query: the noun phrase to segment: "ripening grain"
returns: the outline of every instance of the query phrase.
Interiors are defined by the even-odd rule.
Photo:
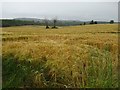
[[[113,24],[108,24],[104,25],[100,24],[102,25],[93,25],[77,26],[61,27],[57,29],[47,29],[46,30],[44,26],[29,26],[13,27],[3,28],[2,31],[2,41],[3,69],[3,87],[63,87],[67,88],[78,87],[78,88],[89,87],[95,88],[96,87],[118,87],[117,77],[118,49],[118,29],[117,25]]]

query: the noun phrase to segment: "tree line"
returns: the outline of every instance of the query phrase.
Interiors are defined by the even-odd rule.
[[[40,25],[40,23],[39,22],[29,21],[16,20],[11,20],[3,19],[2,21],[1,19],[2,25],[2,27],[7,27],[14,26],[18,26],[31,25]]]
[[[49,28],[51,27],[49,26],[53,26],[51,28],[55,29],[54,28],[56,29],[58,24],[58,26],[65,26],[78,25],[94,24],[98,24],[99,22],[93,20],[89,22],[84,22],[79,24],[79,22],[73,22],[75,21],[71,22],[73,21],[60,21],[56,19],[53,19],[51,22],[47,19],[44,20],[44,22],[34,21],[30,21],[20,20],[10,19],[12,20],[5,19],[4,19],[0,20],[0,22],[2,22],[1,26],[0,24],[0,27],[4,27],[17,26],[31,25],[41,25],[41,26],[45,25],[47,30]],[[107,23],[113,24],[114,22],[114,20],[109,20],[111,21]]]

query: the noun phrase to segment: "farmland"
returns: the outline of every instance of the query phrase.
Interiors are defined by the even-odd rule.
[[[98,24],[94,25],[71,26],[60,27],[57,29],[45,29],[45,26],[20,26],[8,27],[2,28],[2,58],[3,72],[2,70],[3,78],[3,88],[13,87],[22,88],[26,87],[31,88],[49,87],[55,88],[53,87],[72,88],[95,88],[104,87],[102,88],[109,87],[118,87],[118,72],[117,68],[118,60],[118,25],[116,24]]]

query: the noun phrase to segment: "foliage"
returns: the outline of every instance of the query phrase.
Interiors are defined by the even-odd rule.
[[[110,20],[110,24],[113,24],[114,22],[114,20]]]
[[[97,24],[97,21],[93,21],[93,20],[89,23],[92,24]]]
[[[38,22],[31,21],[27,21],[15,20],[11,20],[3,19],[2,22],[2,27],[8,27],[13,26],[17,26],[30,25],[40,25],[40,23]]]

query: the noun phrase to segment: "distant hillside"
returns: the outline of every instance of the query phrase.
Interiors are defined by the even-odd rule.
[[[38,22],[42,22],[40,23],[44,22],[44,19],[31,18],[14,18],[14,20],[18,20],[25,21],[31,21]]]
[[[38,25],[42,26],[45,25],[45,19],[30,18],[17,18],[13,19],[1,19],[0,21],[2,21],[2,25],[1,26],[3,27],[16,26],[31,25]],[[59,26],[70,26],[79,25],[83,25],[85,23],[86,24],[90,24],[90,21],[87,21],[83,22],[85,21],[73,20],[57,20],[56,25]],[[107,24],[110,22],[97,21],[97,24]],[[53,25],[53,20],[46,20],[48,21],[48,25],[51,26]]]
[[[25,21],[19,20],[9,19],[11,20],[7,19],[4,19],[0,20],[1,22],[2,20],[2,27],[8,27],[13,26],[17,26],[30,25],[37,25],[41,24],[33,21]]]
[[[75,25],[79,25],[83,23],[82,21],[70,20],[57,20],[57,21],[56,25],[60,26],[64,26]],[[18,20],[27,21],[31,21],[38,22],[44,24],[45,24],[45,19],[41,19],[33,18],[16,18],[13,20]],[[49,26],[53,25],[53,20],[47,20],[49,25],[51,25]]]

